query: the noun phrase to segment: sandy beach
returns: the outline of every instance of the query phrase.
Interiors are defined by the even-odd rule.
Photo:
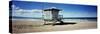
[[[29,21],[25,20],[27,21],[23,20],[22,21],[20,20],[13,20],[12,23],[12,32],[15,33],[26,33],[39,32],[44,32],[57,31],[63,31],[74,30],[87,29],[92,29],[97,28],[97,24],[96,21],[92,21],[82,22],[73,22],[77,24],[72,24],[58,25],[53,26],[51,25],[43,25],[43,21]],[[66,21],[65,23],[67,23]]]

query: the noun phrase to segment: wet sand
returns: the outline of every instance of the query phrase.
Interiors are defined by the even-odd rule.
[[[97,24],[96,21],[92,21],[80,22],[72,22],[77,24],[71,24],[57,25],[54,26],[50,25],[43,25],[43,21],[27,21],[23,20],[25,21],[17,20],[13,20],[12,23],[12,32],[15,33],[26,33],[39,32],[44,32],[57,31],[64,31],[73,30],[86,29],[92,29],[97,28]],[[69,23],[67,22],[66,22],[64,23]]]

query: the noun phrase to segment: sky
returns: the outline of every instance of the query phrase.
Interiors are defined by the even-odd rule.
[[[54,7],[61,9],[63,11],[60,11],[60,14],[64,16],[62,17],[97,17],[97,6],[86,5],[72,4],[66,4],[58,3],[54,3],[40,2],[33,2],[29,1],[31,2],[27,1],[13,1],[12,5],[11,5],[13,9],[12,14],[12,16],[16,16],[25,17],[42,17],[42,10],[47,8]]]

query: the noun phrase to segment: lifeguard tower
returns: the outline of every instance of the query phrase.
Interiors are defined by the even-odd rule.
[[[62,17],[62,15],[59,15],[59,11],[61,11],[61,10],[54,7],[46,9],[43,10],[43,15],[44,25],[47,24],[49,24],[49,22],[53,25],[54,23],[55,25],[57,21],[61,21]]]

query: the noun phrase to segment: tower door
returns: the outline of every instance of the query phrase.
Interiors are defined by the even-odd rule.
[[[44,10],[43,15],[44,20],[52,20],[52,12],[50,11],[45,11]]]

